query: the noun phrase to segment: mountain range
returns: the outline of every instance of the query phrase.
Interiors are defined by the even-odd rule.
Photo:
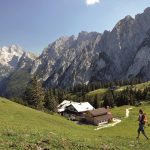
[[[77,37],[75,36],[65,36],[58,39],[49,45],[45,48],[40,56],[36,56],[33,54],[26,52],[18,46],[13,45],[9,47],[0,48],[0,89],[1,95],[10,96],[20,96],[24,90],[26,85],[30,79],[33,74],[36,74],[39,80],[43,81],[43,85],[47,87],[59,87],[63,88],[73,86],[78,83],[87,84],[90,82],[98,82],[96,81],[107,82],[117,80],[131,80],[135,78],[139,78],[145,81],[150,80],[150,8],[146,8],[143,13],[136,15],[133,19],[131,16],[127,16],[123,19],[119,21],[111,31],[104,31],[104,33],[90,32],[90,33],[83,31],[79,33]]]

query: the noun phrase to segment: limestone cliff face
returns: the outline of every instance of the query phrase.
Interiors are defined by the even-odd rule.
[[[63,87],[70,86],[79,83],[85,83],[96,81],[108,81],[124,79],[131,79],[136,77],[140,77],[143,79],[149,80],[149,57],[150,59],[149,51],[149,46],[141,46],[145,43],[143,42],[148,40],[148,32],[150,28],[150,8],[148,8],[141,14],[136,15],[134,19],[130,16],[127,16],[123,19],[118,22],[112,31],[106,31],[102,34],[94,32],[90,33],[84,32],[79,33],[78,37],[70,36],[72,37],[63,37],[57,40],[46,48],[35,64],[39,64],[31,70],[35,73],[44,81],[46,86]]]
[[[35,69],[34,65],[32,71],[37,74],[41,80],[45,81],[45,85],[48,86],[64,86],[73,85],[77,83],[85,82],[89,81],[90,77],[89,73],[88,75],[87,73],[90,68],[92,59],[95,54],[95,47],[100,40],[101,38],[101,34],[94,32],[89,33],[85,32],[80,32],[82,33],[79,33],[78,37],[70,36],[72,37],[63,37],[57,40],[46,48],[35,64],[37,64],[37,62],[40,62],[37,68]]]
[[[132,66],[133,66],[133,61],[139,50],[139,48],[141,44],[147,35],[147,33],[150,28],[150,8],[147,8],[142,14],[138,14],[134,19],[129,16],[125,17],[123,20],[119,21],[112,31],[110,32],[106,31],[102,36],[101,40],[97,48],[97,52],[98,51],[100,56],[98,60],[98,61],[100,65],[100,61],[105,62],[105,68],[103,65],[103,68],[99,67],[96,69],[93,67],[92,72],[91,70],[92,73],[94,68],[93,80],[102,80],[109,81],[114,80],[125,79],[127,73],[128,75],[131,69],[129,69],[131,65]],[[97,66],[97,61],[93,61],[93,66],[95,66]],[[133,72],[136,70],[135,64],[134,67],[132,67]],[[140,66],[145,64],[136,64],[136,65]],[[141,56],[141,60],[145,58]],[[105,57],[104,59],[102,56],[103,54]],[[135,75],[131,76],[135,78]],[[95,60],[95,58],[92,59]]]
[[[140,45],[138,50],[136,54],[132,64],[129,68],[127,74],[127,79],[131,79],[137,77],[139,77],[143,79],[144,80],[149,80],[150,78],[150,30],[148,33],[147,31],[147,35],[146,37],[143,41],[141,45]]]

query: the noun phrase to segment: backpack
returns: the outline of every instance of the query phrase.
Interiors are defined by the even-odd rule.
[[[143,114],[142,117],[142,121],[144,124],[148,123],[148,119],[146,114]]]

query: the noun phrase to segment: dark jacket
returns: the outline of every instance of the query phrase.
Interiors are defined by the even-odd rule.
[[[145,122],[144,120],[145,118],[145,114],[140,114],[138,118],[139,124],[143,124],[144,126]]]

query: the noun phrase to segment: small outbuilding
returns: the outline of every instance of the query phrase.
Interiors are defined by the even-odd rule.
[[[94,125],[98,125],[108,123],[111,121],[112,121],[113,117],[111,113],[110,111],[109,113],[109,109],[101,108],[97,108],[99,109],[90,110],[92,111],[87,111],[86,115],[85,113],[85,118],[86,122]]]

